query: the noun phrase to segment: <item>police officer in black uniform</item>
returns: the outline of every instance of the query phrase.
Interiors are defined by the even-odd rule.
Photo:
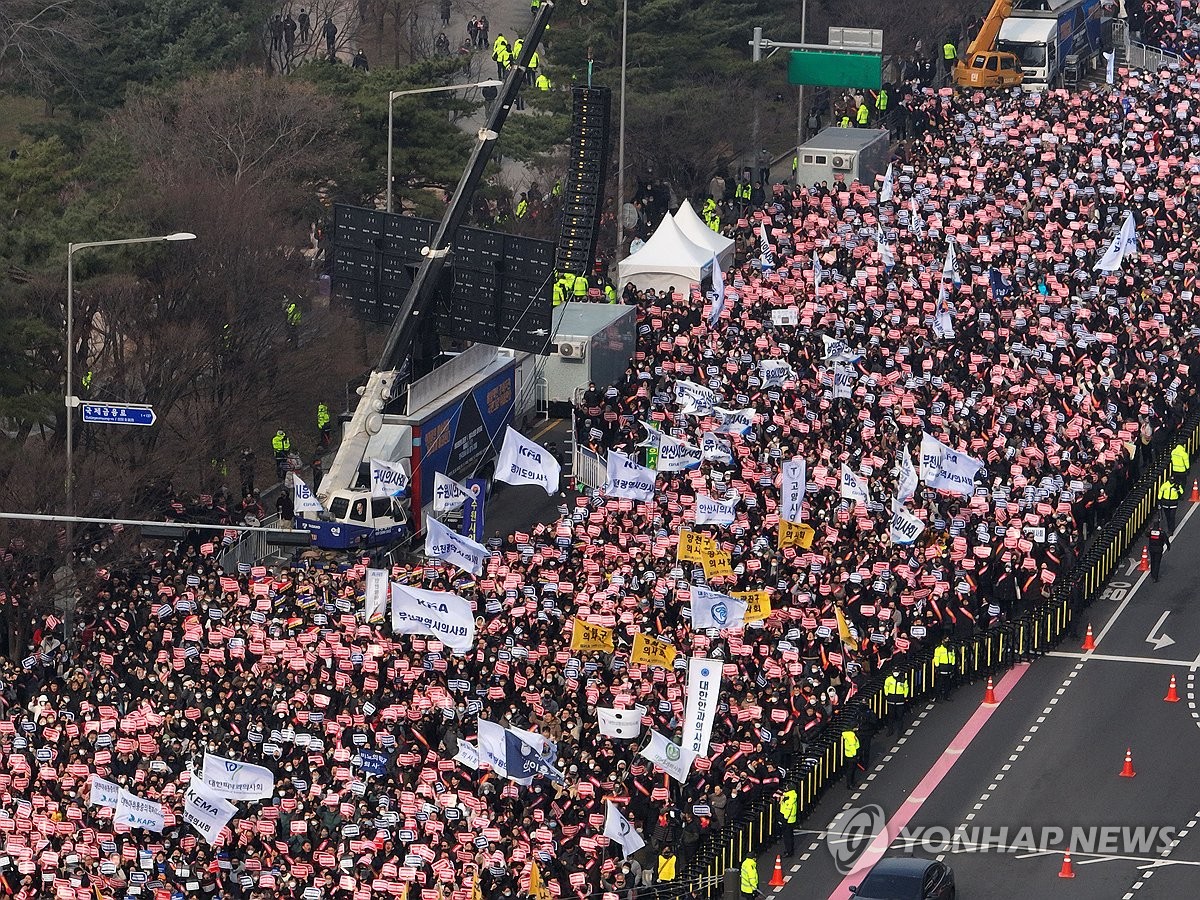
[[[1148,539],[1148,546],[1150,561],[1150,571],[1153,582],[1159,582],[1162,557],[1165,549],[1170,547],[1170,539],[1161,519],[1156,517],[1150,528]]]

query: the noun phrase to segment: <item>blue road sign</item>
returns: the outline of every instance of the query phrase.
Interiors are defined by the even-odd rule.
[[[156,416],[151,406],[142,404],[103,403],[85,401],[80,404],[82,412],[82,418],[85,423],[148,426],[155,424]]]

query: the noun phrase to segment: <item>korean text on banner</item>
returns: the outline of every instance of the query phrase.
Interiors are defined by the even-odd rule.
[[[430,635],[442,641],[457,654],[465,654],[475,646],[475,621],[470,602],[453,593],[432,591],[406,586],[393,582],[391,587],[392,599],[392,630],[398,634],[413,634]]]
[[[206,753],[204,757],[201,780],[213,795],[232,800],[261,800],[270,799],[274,793],[275,775],[267,768]]]
[[[682,742],[683,748],[701,757],[707,756],[712,730],[716,715],[722,676],[722,661],[699,657],[689,659],[687,695]]]
[[[561,466],[549,451],[515,431],[511,426],[506,426],[504,441],[495,466],[495,480],[515,485],[536,485],[542,487],[548,495],[555,493],[559,488]]]

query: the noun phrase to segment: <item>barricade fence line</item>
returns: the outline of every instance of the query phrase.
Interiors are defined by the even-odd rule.
[[[1090,545],[1067,577],[1056,582],[1051,597],[1031,611],[964,639],[955,640],[959,684],[997,673],[1051,650],[1067,633],[1079,614],[1095,599],[1153,514],[1158,490],[1169,477],[1169,448],[1158,454],[1134,484],[1109,521],[1095,532]],[[719,897],[723,890],[723,873],[739,866],[748,853],[758,853],[775,835],[779,822],[774,798],[758,798],[744,814],[739,825],[726,827],[730,837],[699,845],[710,849],[697,855],[677,882],[660,885],[654,900],[678,900]],[[866,708],[882,721],[885,711],[882,672],[875,675],[793,758],[784,784],[798,791],[798,822],[811,813],[827,786],[842,777],[844,762],[840,735],[844,725],[858,720]],[[935,684],[931,649],[901,665],[910,685],[909,703],[933,693]],[[1200,407],[1189,415],[1170,445],[1181,439],[1192,456],[1200,445]],[[580,447],[575,460],[587,452],[600,464],[600,457]]]

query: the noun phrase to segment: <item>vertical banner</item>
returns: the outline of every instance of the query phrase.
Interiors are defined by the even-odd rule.
[[[366,573],[364,603],[364,617],[369,622],[383,620],[386,614],[386,608],[389,595],[389,586],[388,573],[387,569],[367,568]]]
[[[460,529],[462,535],[482,544],[484,540],[485,521],[484,517],[486,498],[486,480],[477,478],[470,478],[465,481],[465,487],[472,496],[464,500],[463,505],[462,523]]]
[[[693,656],[689,661],[688,674],[688,690],[682,741],[683,748],[701,757],[707,756],[711,734],[716,715],[722,675],[722,661]]]

